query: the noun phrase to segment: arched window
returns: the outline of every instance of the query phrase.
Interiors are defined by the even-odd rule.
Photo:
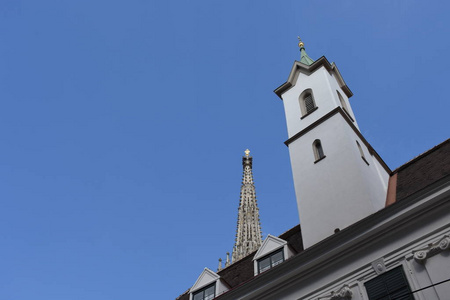
[[[317,109],[314,99],[313,94],[311,89],[307,89],[300,95],[299,99],[302,116],[303,117],[311,113],[315,110]]]
[[[313,143],[313,150],[315,158],[315,162],[316,162],[324,158],[326,158],[325,157],[322,145],[320,140],[318,139],[316,139]]]
[[[349,112],[349,110],[345,101],[341,94],[340,95],[339,91],[336,91],[341,105],[344,111],[351,120],[353,123],[354,121]]]
[[[339,92],[340,91],[337,91],[338,97],[340,101],[340,103],[344,110],[345,109],[348,113],[348,108],[345,101]]]
[[[363,150],[358,141],[356,141],[357,146],[360,152],[361,157],[368,166],[369,164],[364,155],[364,154]]]

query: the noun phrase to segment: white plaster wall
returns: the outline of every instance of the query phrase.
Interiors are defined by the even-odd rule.
[[[330,82],[331,89],[334,93],[333,92],[333,97],[335,97],[336,104],[340,107],[340,102],[336,91],[340,91],[339,92],[346,103],[347,109],[347,111],[351,117],[354,121],[353,123],[358,129],[359,131],[359,127],[358,125],[353,111],[348,97],[347,96],[340,87],[333,74],[330,75],[329,84]]]
[[[290,155],[302,231],[303,241],[306,248],[333,234],[336,228],[342,229],[373,213],[385,203],[386,189],[382,184],[373,160],[364,144],[359,139],[340,114],[336,114],[289,145]],[[320,139],[326,157],[317,163],[315,161],[312,145],[315,139]],[[362,160],[356,144],[357,139],[366,155],[369,165]]]
[[[227,291],[228,289],[226,285],[222,282],[223,281],[219,279],[216,284],[216,295],[219,295]]]
[[[450,279],[450,251],[446,251],[429,258],[424,264],[424,268],[425,267],[430,278],[431,284],[434,284]],[[435,292],[439,295],[440,299],[446,299],[450,298],[450,283],[449,282],[441,284],[435,286]]]
[[[384,168],[379,161],[374,155],[370,155],[374,165],[377,171],[378,176],[378,180],[380,180],[383,187],[386,191],[387,193],[388,184],[390,176],[390,175]],[[384,208],[385,206],[385,202],[384,202],[380,204],[382,205],[380,206],[376,206],[376,207],[378,210]]]
[[[356,142],[357,140],[360,145],[363,151],[365,158],[369,165],[366,164],[358,153],[359,158],[361,175],[364,179],[366,183],[366,187],[370,196],[370,200],[376,212],[377,211],[385,207],[387,192],[388,181],[390,176],[388,172],[384,169],[374,155],[369,154],[369,150],[359,137],[352,131],[351,136],[354,140],[355,147],[357,147]]]
[[[340,88],[336,80],[324,67],[321,67],[313,73],[309,75],[301,73],[299,75],[296,84],[282,95],[285,111],[289,138],[319,119],[335,108],[340,106],[340,102],[337,95],[336,90],[340,92],[347,104],[351,116],[355,120],[350,104],[346,95]],[[299,97],[302,92],[308,88],[312,89],[315,103],[318,108],[316,111],[302,119],[301,118],[302,116],[299,101]],[[353,123],[357,126],[356,121]]]

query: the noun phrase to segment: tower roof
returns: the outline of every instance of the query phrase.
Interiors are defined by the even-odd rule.
[[[298,47],[299,45],[301,55],[300,62],[309,66],[310,65],[315,62],[314,61],[314,60],[310,58],[306,52],[305,47],[304,49],[304,44],[301,40],[299,36],[298,38],[299,40]]]

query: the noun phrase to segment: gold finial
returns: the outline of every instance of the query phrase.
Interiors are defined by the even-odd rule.
[[[250,151],[251,150],[247,149],[243,152],[245,152],[246,157],[248,157],[250,152]]]
[[[304,44],[299,36],[298,37],[299,43],[298,44],[299,48],[303,48],[304,46]]]

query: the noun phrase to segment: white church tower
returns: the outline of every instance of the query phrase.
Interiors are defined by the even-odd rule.
[[[352,93],[344,81],[335,64],[331,63],[323,56],[315,61],[306,54],[303,42],[300,40],[299,44],[301,55],[300,61],[295,61],[287,81],[274,91],[283,100],[285,111],[289,138],[285,143],[289,149],[304,246],[306,248],[369,215],[385,207],[386,196],[390,170],[361,134],[349,102]]]

